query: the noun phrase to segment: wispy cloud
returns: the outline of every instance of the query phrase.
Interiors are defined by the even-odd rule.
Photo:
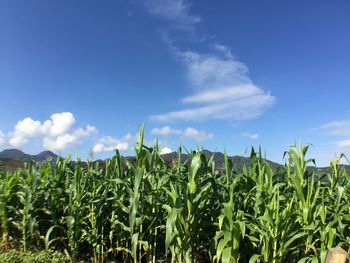
[[[257,133],[253,133],[245,132],[247,133],[243,133],[242,136],[250,139],[255,140],[259,139],[260,135]]]
[[[334,144],[338,147],[336,148],[345,149],[350,149],[350,139],[345,139],[347,140],[342,140],[333,142],[333,144]]]
[[[270,93],[255,85],[248,75],[248,69],[245,64],[235,59],[229,47],[220,43],[209,44],[210,52],[204,53],[200,53],[193,50],[184,50],[179,48],[169,34],[164,38],[173,55],[177,58],[185,65],[186,73],[192,92],[181,100],[184,105],[181,109],[151,116],[151,120],[167,122],[178,120],[186,120],[190,121],[197,120],[225,119],[238,120],[244,120],[254,118],[262,114],[265,110],[273,105],[276,99]],[[195,29],[195,25],[200,21],[200,17],[191,14],[189,1],[184,0],[148,0],[146,5],[148,12],[156,17],[165,18],[180,26],[185,24],[190,25]]]
[[[148,11],[153,15],[157,17],[175,22],[178,26],[188,26],[193,25],[201,21],[200,17],[195,15],[191,15],[189,12],[190,4],[185,0],[146,0],[145,5]]]
[[[176,51],[177,55],[182,59],[186,66],[188,79],[193,90],[192,94],[180,100],[185,104],[192,104],[192,107],[186,107],[181,110],[151,116],[152,120],[168,122],[175,120],[199,120],[222,119],[244,120],[254,118],[262,114],[265,110],[273,105],[276,99],[271,94],[256,86],[250,79],[247,74],[247,66],[231,57],[220,57],[214,54],[209,54],[203,55],[193,52],[182,52]]]
[[[155,135],[166,136],[173,134],[180,134],[183,132],[179,129],[175,129],[169,126],[164,126],[160,128],[154,128],[151,130],[151,134]]]
[[[202,54],[192,51],[187,51],[183,52],[178,50],[176,54],[183,61],[187,68],[187,74],[192,87],[201,90],[211,88],[215,88],[236,85],[244,83],[249,83],[251,82],[247,75],[248,69],[246,65],[236,60],[231,57],[214,54]]]
[[[216,44],[213,44],[213,48],[218,51],[225,55],[225,56],[229,58],[233,58],[233,56],[231,50],[226,46],[218,43],[214,43]]]
[[[180,129],[173,128],[169,126],[165,126],[160,128],[155,128],[151,130],[151,134],[156,135],[162,136],[177,135],[195,139],[195,140],[200,141],[201,141],[213,138],[213,134],[202,131],[200,131],[194,128],[190,127],[185,128],[184,130]]]
[[[0,129],[0,146],[4,144],[5,144],[6,140],[5,139],[5,135]]]
[[[88,125],[84,128],[78,127],[80,128],[73,129],[73,125],[75,124],[75,119],[73,114],[69,112],[53,113],[49,119],[42,122],[28,117],[17,122],[13,131],[8,133],[8,140],[5,142],[5,136],[3,136],[3,144],[7,144],[13,147],[19,147],[27,143],[32,138],[40,138],[42,141],[42,147],[47,150],[58,151],[64,150],[74,145],[79,144],[81,138],[90,136],[92,134],[97,132],[97,130],[94,126]]]
[[[349,136],[350,138],[350,120],[342,120],[338,121],[335,121],[327,123],[318,128],[326,132],[327,134],[341,136]]]
[[[342,138],[341,140],[335,140],[331,143],[334,145],[339,149],[342,150],[349,150],[350,148],[350,120],[338,120],[340,121],[335,121],[329,122],[315,129],[321,131],[327,134],[335,137]]]
[[[188,103],[211,103],[215,102],[236,100],[256,95],[260,95],[264,92],[252,84],[243,84],[239,86],[227,87],[219,88],[214,90],[212,89],[208,89],[196,94],[183,98],[181,102]]]
[[[213,135],[212,133],[203,132],[193,128],[189,127],[184,130],[183,135],[190,138],[193,138],[199,141],[210,139],[214,136]]]

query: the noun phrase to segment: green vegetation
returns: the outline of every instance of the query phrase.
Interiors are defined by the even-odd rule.
[[[56,251],[51,251],[51,250],[47,252],[46,251],[36,252],[25,252],[27,253],[17,251],[15,250],[11,250],[4,252],[0,252],[0,262],[3,263],[68,263],[70,262],[68,258],[64,255],[63,254]]]
[[[10,252],[0,254],[0,262],[42,262],[38,259],[24,261],[24,255],[29,255],[33,251],[41,250],[40,257],[45,257],[53,262],[64,262],[64,254],[73,262],[83,261],[102,262],[284,262],[323,262],[328,248],[338,246],[348,249],[350,245],[350,176],[339,164],[339,159],[331,162],[331,172],[323,176],[328,180],[316,180],[314,172],[305,169],[314,160],[305,158],[308,147],[293,147],[285,154],[286,162],[284,167],[276,171],[264,160],[259,152],[251,151],[251,161],[249,166],[244,166],[242,172],[238,172],[229,158],[225,154],[226,170],[223,175],[217,171],[213,159],[208,158],[200,151],[191,153],[191,161],[187,164],[181,163],[181,148],[178,160],[169,165],[161,159],[158,145],[152,148],[143,144],[143,130],[141,130],[135,152],[137,161],[131,162],[121,156],[118,152],[102,166],[98,163],[63,160],[58,159],[54,168],[50,163],[29,163],[24,169],[0,173],[0,212],[1,250]],[[52,257],[52,250],[61,252]],[[14,252],[9,249],[16,249],[22,252]]]

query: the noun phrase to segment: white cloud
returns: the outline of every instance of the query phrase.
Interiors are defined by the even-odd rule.
[[[103,152],[110,152],[116,150],[116,149],[120,151],[125,151],[130,149],[129,146],[130,145],[126,142],[119,142],[111,145],[107,145],[100,143],[96,143],[98,144],[94,145],[93,150],[94,153]]]
[[[79,128],[75,130],[71,133],[66,133],[58,136],[50,137],[44,137],[43,142],[43,148],[48,150],[55,151],[61,151],[66,149],[73,145],[78,144],[80,139],[83,137],[91,136],[90,135],[97,132],[97,130],[95,127],[88,125],[85,129],[81,128]]]
[[[146,0],[145,3],[147,10],[153,15],[160,18],[175,22],[179,26],[183,25],[188,26],[193,25],[200,22],[201,18],[198,16],[190,15],[189,12],[190,4],[185,0]]]
[[[187,68],[187,74],[190,81],[193,86],[201,90],[209,88],[215,88],[225,86],[233,86],[244,83],[250,83],[250,79],[248,78],[246,74],[248,71],[246,65],[227,56],[222,57],[212,54],[201,54],[191,51],[182,52],[177,50],[177,55],[182,59],[185,64]]]
[[[105,151],[104,150],[104,145],[102,143],[98,143],[94,145],[92,151],[93,153],[97,153]]]
[[[183,130],[170,127],[171,126],[166,126],[159,128],[155,128],[151,130],[151,134],[155,135],[166,136],[173,134],[187,137],[197,139],[195,140],[200,141],[210,139],[213,137],[213,134],[197,130],[197,129],[191,127],[187,127],[187,128]]]
[[[343,140],[334,142],[334,143],[337,147],[338,148],[345,150],[346,149],[350,149],[350,139],[345,139],[347,140]]]
[[[254,85],[250,84],[243,84],[239,86],[237,86],[220,88],[213,90],[212,89],[204,90],[201,92],[194,95],[183,98],[182,101],[185,103],[210,103],[228,101],[236,100],[249,97],[250,96],[258,95],[262,95],[263,91]]]
[[[190,121],[195,120],[223,119],[244,120],[251,119],[256,117],[260,115],[269,107],[273,104],[275,100],[274,97],[269,94],[264,94],[262,95],[252,96],[244,98],[238,100],[209,104],[200,107],[194,108],[190,108],[178,111],[175,111],[164,114],[156,115],[151,116],[151,119],[157,121],[162,121],[164,122],[176,120],[186,120]]]
[[[230,49],[227,46],[220,44],[217,43],[213,45],[213,48],[217,51],[221,52],[222,53],[227,57],[229,58],[233,58],[233,56]]]
[[[19,135],[17,136],[12,136],[9,140],[9,144],[14,147],[19,147],[27,143],[28,141],[29,140],[25,137]]]
[[[324,130],[327,134],[341,136],[350,136],[350,120],[343,120],[339,121],[335,121],[327,123],[321,126],[320,129]]]
[[[160,150],[160,154],[167,154],[173,152],[171,148],[167,147],[165,147]]]
[[[13,137],[22,137],[26,138],[29,137],[33,137],[42,135],[51,137],[56,136],[63,134],[69,130],[75,122],[75,119],[72,113],[68,112],[63,112],[61,113],[55,113],[50,116],[50,120],[47,120],[42,123],[39,121],[34,120],[28,117],[22,120],[18,121],[16,125],[13,133]]]
[[[165,127],[158,128],[154,128],[151,130],[151,134],[156,135],[167,136],[171,134],[178,134],[179,130],[171,128],[170,126],[163,126]]]
[[[55,151],[60,151],[65,150],[69,146],[76,143],[77,138],[71,134],[65,134],[55,137],[45,137],[43,140],[43,148],[48,150]]]
[[[151,115],[152,120],[167,122],[177,120],[186,120],[190,121],[197,120],[225,119],[238,120],[244,120],[254,118],[260,115],[268,108],[274,104],[275,98],[270,93],[255,85],[248,76],[248,69],[246,65],[234,58],[229,47],[218,43],[210,45],[212,51],[209,53],[201,53],[190,50],[182,51],[174,43],[169,34],[165,34],[163,37],[171,51],[174,53],[175,57],[179,58],[186,68],[186,74],[192,90],[191,94],[181,99],[182,102],[187,105],[181,109],[161,114]],[[187,0],[146,0],[146,7],[152,16],[163,18],[172,21],[185,32],[189,27],[193,34],[197,31],[195,25],[200,21],[200,17],[194,16],[190,13],[190,6]],[[195,42],[204,42],[197,37]]]
[[[75,123],[75,119],[72,113],[68,112],[63,112],[61,113],[55,113],[50,116],[50,120],[47,120],[42,123],[41,122],[28,117],[22,120],[18,121],[15,126],[14,130],[10,135],[10,139],[9,141],[11,145],[17,147],[22,145],[28,142],[28,138],[41,136],[46,137],[53,137],[61,135],[67,132]]]
[[[249,136],[251,137],[249,138],[254,139],[258,139],[260,137],[259,134],[253,134]]]
[[[9,138],[8,143],[14,147],[19,147],[27,143],[30,138],[41,138],[43,147],[45,149],[55,151],[59,151],[64,150],[73,145],[79,143],[79,139],[89,136],[93,133],[97,132],[97,130],[94,126],[88,125],[84,128],[78,128],[72,131],[72,128],[75,123],[75,119],[73,114],[69,112],[53,113],[49,119],[42,122],[28,117],[18,121],[14,128],[13,132],[9,132]]]
[[[202,132],[196,129],[192,128],[188,127],[190,128],[186,128],[184,132],[184,136],[196,139],[196,140],[200,141],[208,139],[210,139],[214,136],[210,133]]]
[[[343,139],[341,140],[333,141],[332,144],[335,145],[338,150],[349,150],[350,148],[350,120],[342,120],[338,121],[335,121],[329,122],[315,129],[325,132],[327,134],[332,136],[343,137]]]
[[[56,113],[51,115],[51,120],[48,120],[44,122],[43,127],[43,133],[49,136],[56,136],[61,135],[67,132],[72,126],[75,122],[75,119],[72,113],[68,112],[63,112],[61,113]]]
[[[89,125],[87,125],[85,129],[81,128],[79,128],[74,131],[74,135],[77,137],[85,137],[91,135],[93,133],[97,133],[97,129],[93,126]]]
[[[102,137],[93,147],[92,151],[93,153],[106,152],[111,152],[117,149],[120,151],[126,151],[130,150],[132,145],[136,142],[136,135],[134,136],[129,133],[122,137],[124,138],[119,139],[115,137],[109,136]]]
[[[0,129],[0,146],[4,144],[5,144],[6,140],[5,139],[5,135]]]
[[[177,111],[151,116],[152,120],[160,121],[187,120],[231,119],[236,120],[244,120],[254,118],[262,114],[268,108],[274,104],[275,98],[267,92],[253,84],[247,74],[247,67],[242,63],[232,58],[232,56],[219,57],[213,54],[204,55],[194,52],[181,52],[174,48],[176,55],[182,59],[186,66],[189,81],[194,91],[192,95],[182,98],[182,102],[186,104],[194,104],[194,106]],[[221,46],[222,50],[226,46]]]
[[[42,129],[43,128],[41,122],[39,121],[35,121],[32,119],[28,117],[29,118],[26,118],[17,122],[16,127],[15,125],[14,135],[22,135],[23,137],[27,137],[36,136],[43,132]]]
[[[257,133],[252,133],[246,132],[248,133],[243,133],[242,136],[250,139],[255,140],[259,139],[260,135]]]

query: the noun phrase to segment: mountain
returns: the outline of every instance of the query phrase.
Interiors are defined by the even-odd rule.
[[[223,153],[219,152],[212,152],[207,150],[203,150],[204,155],[208,158],[208,159],[213,158],[215,165],[216,168],[221,170],[225,169],[225,157]],[[243,165],[249,166],[250,164],[250,159],[249,157],[239,156],[228,156],[228,159],[230,159],[237,170],[240,171],[243,169]],[[167,154],[163,154],[162,157],[165,162],[170,163],[174,160],[178,159],[178,153],[176,152],[172,152]],[[280,168],[284,167],[280,164],[267,160],[267,161],[271,166],[274,169]],[[190,161],[190,156],[187,154],[182,154],[181,157],[182,162],[186,162],[189,163]]]
[[[38,154],[33,156],[33,159],[40,162],[47,160],[49,158],[53,160],[54,161],[56,161],[58,157],[57,155],[50,151],[44,151]]]
[[[33,160],[40,162],[44,161],[50,158],[54,164],[59,157],[54,153],[50,151],[44,151],[36,155],[27,154],[19,150],[15,149],[8,149],[0,152],[0,170],[13,170],[24,166],[24,163]],[[207,150],[203,150],[203,152],[209,160],[210,157],[214,160],[216,169],[223,170],[225,169],[225,158],[223,153],[219,152],[212,152]],[[250,158],[242,156],[227,156],[232,162],[237,171],[242,171],[243,165],[248,167],[250,164]],[[162,157],[165,162],[169,164],[178,159],[178,152],[172,152],[167,154],[163,154]],[[310,166],[306,168],[310,171],[315,171],[316,174],[322,174],[331,172],[331,167],[318,167]],[[181,161],[187,164],[189,164],[191,160],[190,155],[182,153],[181,156]],[[284,165],[273,162],[269,160],[266,160],[271,166],[274,170],[277,169],[283,168]],[[135,156],[124,157],[133,163],[135,160]],[[345,169],[350,172],[350,165],[344,165]],[[97,160],[97,162],[104,163],[104,160]]]
[[[26,162],[32,160],[38,161],[40,162],[50,158],[55,161],[58,157],[57,155],[50,151],[44,151],[36,155],[33,155],[27,154],[17,149],[7,149],[0,152],[0,159],[5,160],[16,160]]]
[[[0,170],[13,170],[18,168],[23,167],[24,163],[29,161],[32,160],[40,162],[44,161],[50,158],[53,163],[55,163],[58,157],[57,155],[50,151],[44,151],[36,155],[33,155],[27,154],[17,149],[7,149],[0,152]]]
[[[1,152],[0,153],[0,159],[5,160],[14,160],[23,161],[25,162],[30,160],[31,159],[30,157],[31,155],[25,153],[19,150],[15,149],[7,149]]]
[[[225,158],[223,153],[219,152],[212,152],[205,149],[203,152],[209,160],[210,157],[214,159],[216,169],[223,170],[225,169]],[[243,170],[243,166],[249,167],[250,163],[250,158],[242,156],[227,156],[232,162],[235,168],[239,172]],[[331,167],[327,167],[307,166],[307,170],[311,172],[314,171],[317,176],[325,174],[333,172],[332,171]],[[167,154],[163,154],[162,157],[165,162],[170,163],[178,159],[178,152],[172,152]],[[273,170],[282,169],[284,165],[268,160],[266,160],[272,168]],[[186,154],[182,154],[181,157],[182,162],[190,163],[190,156]],[[344,167],[347,172],[350,173],[350,165],[340,165],[341,169]]]

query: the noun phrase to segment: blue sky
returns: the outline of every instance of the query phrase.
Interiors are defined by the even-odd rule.
[[[350,153],[350,16],[350,2],[346,0],[331,1],[225,1],[155,0],[57,1],[47,0],[33,1],[1,0],[0,8],[0,149],[18,148],[30,153],[36,153],[48,149],[61,154],[77,153],[84,158],[93,150],[96,158],[110,157],[114,148],[119,148],[125,156],[131,154],[139,123],[145,123],[147,141],[152,143],[157,137],[165,151],[176,150],[179,145],[192,149],[199,147],[220,151],[226,148],[230,155],[244,154],[251,145],[265,149],[268,158],[281,163],[284,151],[295,142],[311,143],[310,156],[315,157],[318,165],[325,165],[339,152]]]

